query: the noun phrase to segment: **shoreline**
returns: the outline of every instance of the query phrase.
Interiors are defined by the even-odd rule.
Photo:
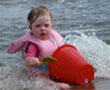
[[[71,89],[69,90],[110,90],[110,79],[94,79],[92,83],[91,84],[79,85],[73,85]]]

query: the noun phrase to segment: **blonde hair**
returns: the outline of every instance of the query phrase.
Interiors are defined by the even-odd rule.
[[[29,12],[28,17],[27,19],[30,25],[34,23],[36,19],[40,16],[44,16],[45,15],[50,17],[52,21],[52,16],[51,12],[47,7],[43,6],[38,6],[40,7],[31,8],[33,9]]]

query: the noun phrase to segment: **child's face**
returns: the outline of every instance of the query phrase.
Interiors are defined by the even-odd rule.
[[[49,38],[49,35],[52,28],[52,22],[50,17],[48,16],[39,16],[31,26],[30,24],[30,29],[33,34],[39,38],[44,40]]]

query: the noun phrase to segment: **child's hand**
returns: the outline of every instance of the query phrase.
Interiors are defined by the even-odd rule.
[[[34,67],[39,65],[40,63],[39,59],[35,57],[27,57],[26,60],[27,67],[28,66]]]

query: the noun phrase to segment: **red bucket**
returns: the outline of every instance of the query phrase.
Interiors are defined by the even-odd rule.
[[[51,55],[58,60],[55,62],[50,63],[49,66],[49,70],[50,76],[62,81],[73,84],[78,84],[91,83],[94,77],[94,69],[92,65],[88,63],[88,61],[83,58],[83,57],[74,46],[70,45],[64,45],[60,47],[53,53],[55,54]]]

